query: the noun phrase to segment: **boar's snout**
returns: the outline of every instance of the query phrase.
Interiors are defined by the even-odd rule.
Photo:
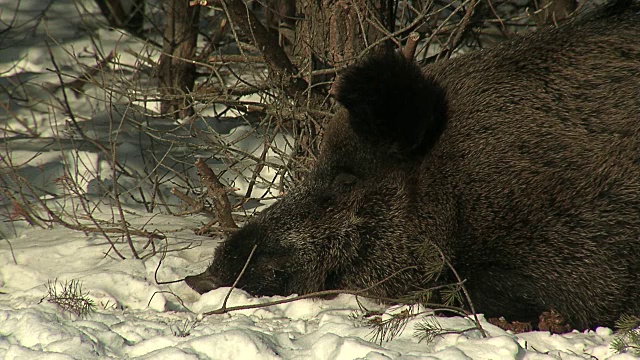
[[[288,277],[285,270],[290,264],[290,251],[281,247],[275,239],[266,237],[267,231],[264,226],[253,221],[247,224],[236,233],[232,235],[216,249],[212,263],[205,272],[198,275],[185,277],[185,282],[193,289],[201,294],[221,287],[228,287],[236,283],[236,287],[253,294],[268,295],[285,294]]]
[[[232,235],[222,244],[216,249],[214,259],[211,265],[201,274],[186,277],[185,281],[189,287],[201,294],[221,287],[232,286],[249,256],[253,246],[256,242],[259,236],[260,231],[255,224],[249,224]],[[251,273],[251,268],[247,269]],[[241,288],[241,283],[237,285]]]
[[[215,289],[219,287],[218,283],[214,275],[210,273],[208,269],[206,271],[200,274],[186,277],[185,281],[189,287],[196,291],[200,294],[203,294],[207,292]]]

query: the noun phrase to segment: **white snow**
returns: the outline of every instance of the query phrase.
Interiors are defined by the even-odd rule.
[[[332,359],[461,359],[633,359],[629,354],[616,354],[609,348],[614,332],[606,328],[554,336],[544,331],[514,335],[489,324],[480,316],[481,322],[489,336],[484,339],[477,330],[436,336],[432,342],[419,342],[413,329],[424,317],[409,321],[404,332],[389,342],[374,343],[371,329],[358,314],[359,300],[370,309],[384,310],[385,306],[347,294],[331,299],[309,299],[262,308],[238,311],[222,315],[201,315],[220,307],[230,289],[224,287],[200,296],[181,282],[159,285],[154,281],[172,281],[204,271],[221,239],[194,235],[194,229],[209,221],[205,215],[171,216],[159,205],[150,212],[139,202],[124,200],[123,209],[131,227],[164,233],[166,240],[154,240],[155,255],[144,237],[132,236],[142,259],[134,259],[119,235],[108,234],[126,259],[116,256],[105,236],[97,232],[82,232],[57,225],[31,226],[17,214],[17,209],[0,190],[0,359]],[[105,199],[114,185],[114,172],[105,153],[78,138],[67,114],[53,98],[62,96],[47,45],[63,73],[77,76],[83,71],[77,61],[93,67],[96,45],[103,55],[115,49],[120,63],[134,65],[139,61],[133,54],[142,54],[157,60],[157,55],[140,41],[116,30],[109,30],[91,1],[60,0],[51,2],[28,0],[0,0],[0,31],[14,27],[0,35],[0,128],[4,136],[0,148],[0,187],[16,185],[16,181],[35,185],[33,191],[52,208],[84,214],[80,195],[88,197],[93,217],[106,223],[120,217],[113,202]],[[143,177],[149,165],[141,150],[157,144],[154,135],[190,139],[184,128],[166,119],[148,119],[139,112],[143,106],[151,113],[157,104],[125,103],[121,95],[106,92],[98,86],[89,85],[84,89],[95,98],[69,96],[70,106],[83,132],[105,146],[117,146],[116,158],[126,169],[117,169],[117,183],[138,200],[142,190],[148,200],[151,190]],[[96,312],[80,317],[46,300],[48,282],[60,285],[70,280],[80,280],[83,291],[96,303]],[[214,128],[229,141],[240,138],[238,147],[260,155],[263,140],[252,137],[252,128],[240,122],[231,125],[208,117],[193,126]],[[254,298],[241,290],[233,290],[226,306],[263,303],[283,297]],[[469,329],[472,320],[459,317],[438,317],[433,320],[446,330]],[[68,173],[79,186],[77,196],[70,196],[59,179]],[[224,176],[243,192],[248,181],[231,172]],[[182,183],[178,178],[159,189],[171,204],[170,185]],[[183,142],[159,146],[180,154]],[[268,168],[261,174],[269,179],[277,174]],[[271,152],[267,156],[277,163],[277,155]],[[178,160],[169,163],[179,172]],[[20,180],[10,179],[12,173],[21,175]],[[274,141],[287,142],[283,136]]]

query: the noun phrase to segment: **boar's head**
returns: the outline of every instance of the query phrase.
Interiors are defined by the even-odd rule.
[[[418,265],[420,249],[416,246],[421,226],[415,215],[419,194],[418,162],[435,142],[445,126],[446,106],[442,91],[435,83],[425,76],[417,65],[392,51],[371,58],[347,70],[340,78],[336,98],[346,108],[329,121],[318,162],[302,184],[250,221],[216,250],[213,262],[205,273],[187,278],[187,283],[200,293],[222,286],[231,286],[245,264],[254,245],[256,249],[237,287],[258,295],[305,293],[331,289],[362,289],[382,280],[406,267]],[[409,291],[410,279],[420,272],[414,269],[400,272],[395,281],[388,281],[372,289],[370,293],[382,296],[395,296]]]

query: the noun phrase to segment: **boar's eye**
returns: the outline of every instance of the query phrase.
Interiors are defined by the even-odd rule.
[[[317,204],[323,207],[331,207],[335,205],[338,198],[343,194],[350,192],[359,179],[357,176],[349,173],[338,173],[324,189],[317,198]]]
[[[334,188],[339,192],[343,192],[350,191],[356,183],[358,181],[358,177],[352,174],[346,173],[339,173],[335,178],[333,182]]]

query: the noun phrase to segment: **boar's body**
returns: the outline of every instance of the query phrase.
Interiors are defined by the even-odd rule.
[[[435,243],[464,280],[477,312],[514,320],[532,321],[545,310],[556,309],[576,328],[611,324],[621,313],[640,314],[640,13],[638,5],[624,0],[625,9],[613,6],[553,29],[545,29],[492,48],[421,68],[392,53],[374,57],[345,71],[338,86],[337,99],[347,108],[329,123],[318,164],[303,184],[252,220],[217,249],[212,265],[201,275],[186,278],[187,283],[199,292],[233,284],[255,244],[256,250],[237,286],[256,295],[306,293],[327,289],[364,289],[407,267],[411,267],[368,291],[372,295],[392,298],[434,285],[428,275],[439,256],[428,244]],[[451,275],[445,272],[437,281],[452,281]]]

